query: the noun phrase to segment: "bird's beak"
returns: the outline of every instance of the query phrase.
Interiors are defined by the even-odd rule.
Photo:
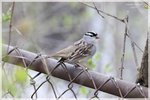
[[[99,37],[96,37],[96,39],[99,39]]]

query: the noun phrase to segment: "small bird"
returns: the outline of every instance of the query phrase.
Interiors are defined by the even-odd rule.
[[[95,42],[97,38],[98,39],[99,39],[98,34],[94,32],[86,32],[83,36],[83,38],[82,38],[73,44],[59,51],[52,55],[52,57],[60,57],[61,59],[60,58],[59,62],[64,61],[62,62],[67,62],[71,64],[75,64],[74,65],[81,63],[79,62],[85,62],[86,59],[86,61],[95,54],[96,50]]]

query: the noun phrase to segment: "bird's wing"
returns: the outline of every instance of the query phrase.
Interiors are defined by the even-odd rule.
[[[87,44],[84,42],[81,43],[76,46],[79,46],[75,49],[74,54],[73,52],[70,56],[70,59],[78,59],[79,60],[90,55],[91,55],[91,50],[93,49],[91,49],[93,46],[93,44]]]
[[[71,45],[67,47],[51,55],[53,57],[59,57],[68,58],[76,48],[76,46],[75,45]]]
[[[80,59],[89,55],[91,54],[89,53],[91,49],[92,45],[88,45],[84,42],[83,41],[82,39],[76,42],[72,45],[68,46],[68,47],[61,50],[52,55],[52,57],[59,57],[68,58],[73,60],[74,59]]]

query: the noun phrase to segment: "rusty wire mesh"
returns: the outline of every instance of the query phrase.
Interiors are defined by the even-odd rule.
[[[35,99],[34,98],[34,95],[36,95],[35,98],[37,97],[37,92],[40,88],[44,84],[47,82],[51,87],[54,94],[55,98],[60,99],[63,95],[69,91],[73,94],[74,98],[77,99],[76,93],[75,92],[73,88],[74,82],[76,80],[80,77],[81,74],[85,73],[89,79],[95,90],[93,91],[95,91],[92,97],[91,96],[91,100],[93,98],[99,98],[98,94],[99,90],[101,90],[103,88],[107,88],[107,83],[111,82],[115,87],[116,88],[116,92],[120,93],[119,94],[119,97],[125,98],[126,97],[135,90],[137,89],[142,97],[145,98],[147,97],[144,91],[143,92],[143,88],[138,84],[134,86],[125,93],[122,93],[122,90],[121,90],[119,85],[118,84],[117,80],[115,78],[111,77],[105,80],[103,84],[102,82],[101,85],[95,85],[95,82],[90,74],[87,69],[81,69],[81,71],[74,77],[69,76],[72,74],[66,69],[68,68],[63,66],[67,66],[62,62],[60,63],[58,63],[57,66],[55,66],[47,76],[45,80],[46,81],[44,81],[36,88],[35,84],[37,83],[33,80],[39,75],[41,74],[39,72],[36,76],[32,77],[27,73],[30,79],[31,83],[31,86],[32,84],[35,90],[33,94],[32,93],[31,98]],[[58,66],[65,70],[65,72],[69,80],[68,89],[67,89],[62,93],[59,95],[57,95],[57,94],[52,82],[51,83],[51,78],[53,74],[53,71],[54,73],[56,68],[57,70]],[[27,71],[32,65],[32,64],[37,61],[35,60],[41,60],[42,63],[42,59],[48,59],[48,57],[40,57],[43,55],[37,55],[31,62],[27,64],[25,59],[27,58],[22,55],[18,48],[14,48],[12,49],[11,49],[7,56],[4,56],[3,58],[4,63],[8,61],[5,61],[4,59],[7,57],[13,52],[16,52],[18,55],[14,57],[22,59],[22,63],[25,65],[23,66]],[[8,92],[4,94],[4,96],[9,93],[10,94],[9,92]],[[11,54],[10,58],[12,56]],[[19,51],[20,53],[18,53]]]

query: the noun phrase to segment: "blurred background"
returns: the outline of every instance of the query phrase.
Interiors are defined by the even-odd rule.
[[[88,31],[93,31],[98,33],[100,40],[96,42],[97,49],[96,53],[92,59],[92,63],[88,62],[91,67],[90,71],[91,70],[110,76],[112,76],[116,78],[120,78],[121,57],[122,57],[123,45],[125,29],[125,24],[113,18],[103,14],[104,18],[99,15],[96,10],[89,7],[84,4],[90,5],[94,7],[93,3],[88,3],[84,2],[85,4],[78,2],[72,2],[68,3],[60,2],[31,2],[27,3],[23,2],[16,2],[15,5],[13,17],[12,24],[11,45],[33,52],[38,53],[49,55],[67,46],[72,44],[76,41],[82,38],[83,34]],[[148,26],[148,9],[144,2],[96,2],[95,4],[97,8],[121,19],[123,19],[127,16],[129,17],[128,26],[132,40],[137,43],[140,48],[144,50],[145,45],[147,36]],[[34,91],[33,87],[30,84],[30,80],[24,73],[23,69],[14,65],[9,64],[5,64],[4,68],[6,73],[3,72],[3,78],[8,78],[5,80],[3,79],[3,94],[5,94],[9,89],[15,97],[30,97]],[[130,39],[128,37],[126,40],[126,44],[123,75],[123,80],[133,83],[135,82],[137,75],[137,69],[140,65],[143,53],[137,48],[135,48],[137,56],[138,65],[137,67],[135,63]],[[2,27],[2,39],[3,43],[8,44],[9,20],[12,3],[6,2],[8,3],[3,2],[2,5],[3,20]],[[94,94],[94,90],[78,85],[74,85],[74,90],[78,97],[90,97]],[[67,89],[68,82],[57,78],[52,77],[52,80],[57,91],[59,95],[60,94]],[[38,97],[45,98],[50,97],[54,97],[51,87],[47,83],[41,87],[38,92]],[[45,75],[43,74],[36,78],[36,86],[40,85],[41,81],[45,80]],[[100,92],[98,97],[116,97],[106,93]],[[73,96],[71,92],[67,92],[63,97],[67,97],[72,98]],[[37,72],[28,70],[29,74],[34,76]],[[11,97],[8,95],[4,97]]]

